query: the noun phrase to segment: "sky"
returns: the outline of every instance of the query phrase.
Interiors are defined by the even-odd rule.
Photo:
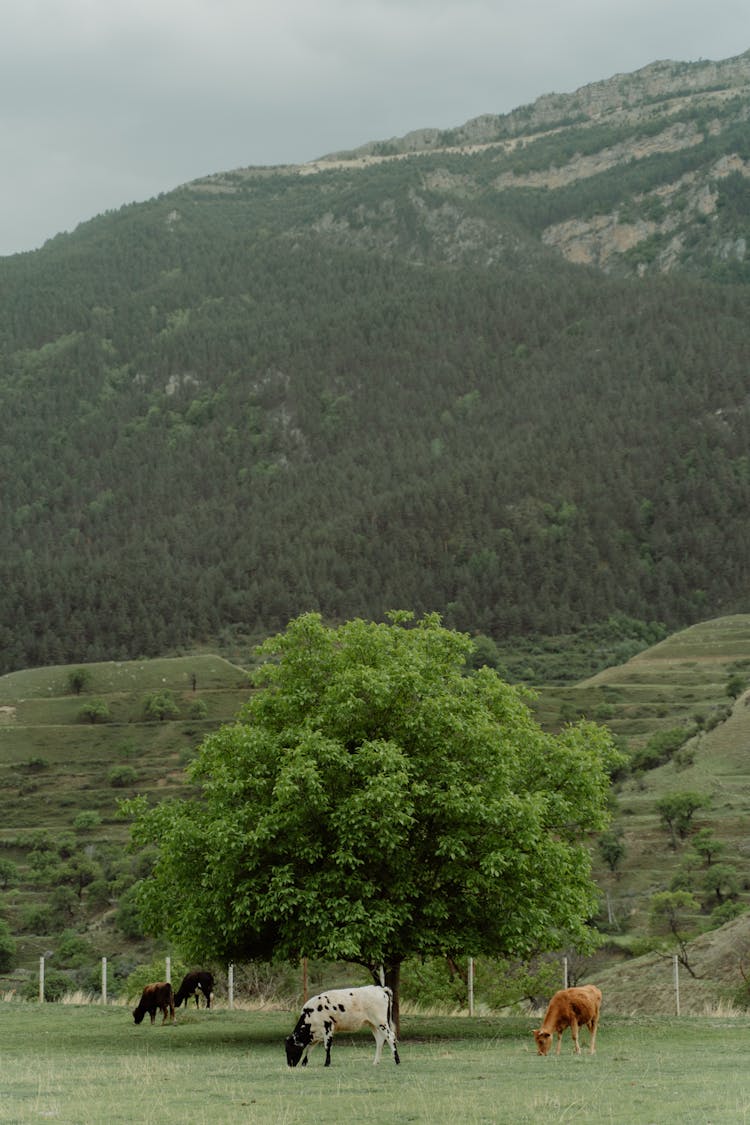
[[[34,249],[51,237],[101,213],[150,198],[205,175],[252,165],[301,164],[330,152],[390,138],[423,127],[451,128],[481,114],[502,114],[549,92],[563,92],[662,60],[726,59],[750,49],[750,6],[746,0],[426,0],[17,0],[4,9],[0,53],[0,256]]]

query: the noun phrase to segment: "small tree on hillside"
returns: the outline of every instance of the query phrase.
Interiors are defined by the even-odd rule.
[[[161,692],[151,693],[144,699],[144,713],[148,718],[160,721],[177,718],[179,714],[179,708],[171,692],[167,690]]]
[[[67,685],[68,689],[72,694],[79,695],[88,687],[92,679],[92,675],[89,669],[79,667],[70,671],[67,676]]]
[[[620,832],[609,831],[602,834],[597,841],[599,853],[613,875],[618,876],[618,868],[627,851]]]
[[[94,724],[107,723],[111,718],[111,714],[108,706],[105,700],[101,699],[92,699],[81,707],[78,713],[79,720]]]
[[[695,812],[708,806],[708,799],[702,795],[694,792],[683,792],[668,795],[657,802],[656,809],[660,816],[662,825],[669,830],[672,848],[677,849],[677,838],[684,840],[690,831]]]
[[[740,889],[740,880],[739,873],[735,865],[726,862],[714,863],[708,868],[703,877],[703,886],[705,891],[720,905],[726,901],[737,897]]]
[[[692,894],[686,891],[660,892],[652,896],[649,917],[650,927],[653,933],[670,935],[677,947],[677,955],[680,962],[694,978],[697,975],[690,963],[687,945],[690,935],[695,929],[695,917],[699,911],[699,904]]]
[[[726,844],[717,839],[712,829],[708,828],[700,829],[692,838],[691,843],[693,848],[701,857],[707,866],[711,866],[716,860],[721,858],[726,851]]]

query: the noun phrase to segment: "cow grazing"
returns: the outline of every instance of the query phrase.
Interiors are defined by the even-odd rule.
[[[388,1041],[396,1065],[400,1062],[392,1019],[393,994],[389,988],[372,985],[353,988],[332,990],[313,997],[305,1004],[293,1032],[285,1041],[287,1064],[293,1068],[299,1063],[306,1067],[310,1050],[320,1041],[325,1045],[325,1066],[329,1066],[332,1041],[335,1032],[355,1032],[366,1024],[371,1027],[376,1043],[374,1064],[379,1063],[383,1042]]]
[[[541,1027],[533,1031],[539,1055],[547,1055],[551,1047],[553,1034],[557,1033],[557,1042],[556,1055],[560,1054],[562,1035],[565,1028],[570,1027],[576,1055],[581,1053],[578,1032],[580,1026],[587,1026],[591,1035],[590,1053],[594,1055],[602,994],[598,987],[590,985],[561,990],[554,994],[550,1001]]]
[[[140,1024],[146,1014],[150,1015],[151,1025],[155,1020],[156,1011],[160,1009],[163,1015],[162,1025],[166,1022],[168,1014],[173,1022],[175,1014],[173,989],[169,982],[157,982],[145,986],[138,1004],[133,1012],[134,1022]]]
[[[199,994],[204,995],[206,1002],[206,1007],[210,1009],[214,980],[213,975],[207,971],[192,971],[185,975],[174,997],[175,1008],[179,1008],[183,1001],[187,1007],[189,998],[194,995],[196,1007],[199,1007]]]

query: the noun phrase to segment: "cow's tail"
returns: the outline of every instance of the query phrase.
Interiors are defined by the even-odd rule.
[[[387,995],[387,1025],[392,1029],[394,1028],[393,1017],[393,993],[391,989],[383,984],[383,988]]]

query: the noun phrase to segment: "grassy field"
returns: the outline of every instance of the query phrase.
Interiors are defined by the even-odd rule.
[[[143,1123],[207,1125],[303,1125],[314,1122],[431,1123],[435,1125],[522,1125],[527,1122],[588,1122],[639,1125],[744,1123],[750,1121],[750,1092],[746,1078],[750,1018],[674,1020],[653,1018],[602,1020],[596,1056],[574,1057],[567,1034],[561,1057],[538,1058],[534,1049],[531,1019],[453,1019],[409,1016],[402,1023],[400,1067],[384,1056],[378,1069],[372,1066],[374,1043],[369,1033],[335,1040],[330,1069],[324,1068],[322,1048],[316,1048],[306,1069],[287,1068],[282,1041],[293,1025],[294,1013],[215,1010],[178,1014],[177,1026],[134,1026],[128,1008],[21,1004],[14,1001],[0,1004],[0,1030],[3,1046],[3,1080],[0,1089],[0,1122],[54,1121],[64,1125]]]

